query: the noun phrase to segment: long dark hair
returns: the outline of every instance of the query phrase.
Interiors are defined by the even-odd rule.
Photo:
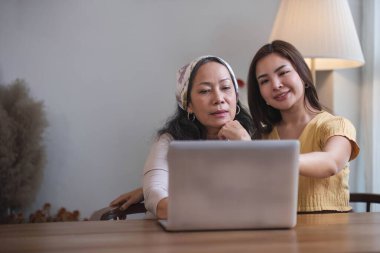
[[[193,120],[188,119],[188,115],[187,111],[177,106],[176,112],[168,119],[163,128],[158,131],[158,136],[167,133],[171,135],[175,140],[205,140],[207,137],[207,130],[196,118],[192,121]],[[251,136],[251,138],[254,138],[256,131],[254,131],[252,119],[247,110],[241,105],[240,101],[237,101],[237,104],[240,108],[240,112],[235,115],[235,120],[238,120]],[[187,103],[191,103],[191,96],[190,96],[193,84],[193,81],[200,67],[205,64],[209,62],[216,62],[221,64],[225,66],[225,64],[215,57],[209,57],[201,60],[195,65],[189,79],[189,84],[187,94]]]
[[[279,40],[276,40],[271,43],[269,43],[260,48],[254,57],[249,68],[248,81],[248,101],[250,112],[253,118],[254,128],[258,130],[257,137],[262,139],[262,135],[270,133],[273,129],[274,125],[283,119],[279,110],[267,105],[260,92],[259,85],[256,75],[256,68],[259,61],[270,54],[274,53],[290,61],[292,65],[302,80],[305,85],[305,93],[304,100],[309,102],[310,106],[316,110],[321,111],[322,107],[319,101],[310,70],[299,51],[291,44],[287,42]]]

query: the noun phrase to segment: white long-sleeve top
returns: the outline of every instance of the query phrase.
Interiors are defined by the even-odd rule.
[[[145,163],[144,169],[143,184],[144,200],[146,209],[155,216],[156,216],[157,205],[160,200],[164,198],[168,197],[168,167],[167,156],[169,145],[173,138],[170,134],[163,134],[154,142],[152,146],[148,157]]]

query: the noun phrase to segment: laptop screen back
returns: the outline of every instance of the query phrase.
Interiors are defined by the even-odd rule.
[[[298,141],[287,141],[172,141],[168,152],[169,176],[168,230],[238,229],[289,228],[295,226],[297,209],[298,171],[298,163],[299,145]]]

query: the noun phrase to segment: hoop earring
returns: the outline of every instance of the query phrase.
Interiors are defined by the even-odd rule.
[[[192,112],[191,114],[188,112],[187,115],[188,120],[190,121],[194,121],[195,120],[195,116]],[[191,115],[192,115],[192,118],[190,118],[190,114]]]
[[[307,83],[305,83],[305,89],[309,88],[311,86]]]
[[[237,110],[236,115],[238,115],[239,114],[241,110],[239,105],[237,105]]]

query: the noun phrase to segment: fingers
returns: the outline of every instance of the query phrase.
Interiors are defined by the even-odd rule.
[[[224,135],[222,130],[224,129],[221,129],[218,133],[218,139],[222,140],[226,140],[227,139]]]
[[[132,191],[121,195],[110,203],[111,208],[112,207],[119,206],[121,207],[119,208],[123,210],[129,207],[130,205],[141,202],[143,199],[143,192],[142,188],[138,188]]]
[[[221,140],[229,140],[232,135],[231,135],[233,126],[232,126],[234,121],[230,121],[228,122],[222,127],[218,133],[218,138]]]
[[[120,210],[124,210],[128,208],[129,206],[133,204],[131,201],[126,201],[120,208]]]
[[[251,140],[250,136],[246,130],[244,128],[238,121],[234,120],[234,121],[227,122],[221,129],[218,134],[218,138],[223,140],[227,139],[228,140]]]
[[[129,193],[125,193],[127,194],[123,194],[121,195],[117,198],[113,200],[110,204],[111,207],[113,207],[121,205],[126,202],[129,198]]]
[[[140,197],[140,196],[139,192],[133,192],[133,194],[132,192],[121,206],[120,209],[123,210],[127,209],[127,208],[133,204],[135,204],[140,202],[143,200]]]
[[[133,201],[131,197],[131,193],[127,193],[122,195],[121,195],[116,199],[111,202],[110,205],[112,207],[120,206],[120,209],[123,210],[124,210],[130,206],[131,204],[135,203],[137,203]]]

